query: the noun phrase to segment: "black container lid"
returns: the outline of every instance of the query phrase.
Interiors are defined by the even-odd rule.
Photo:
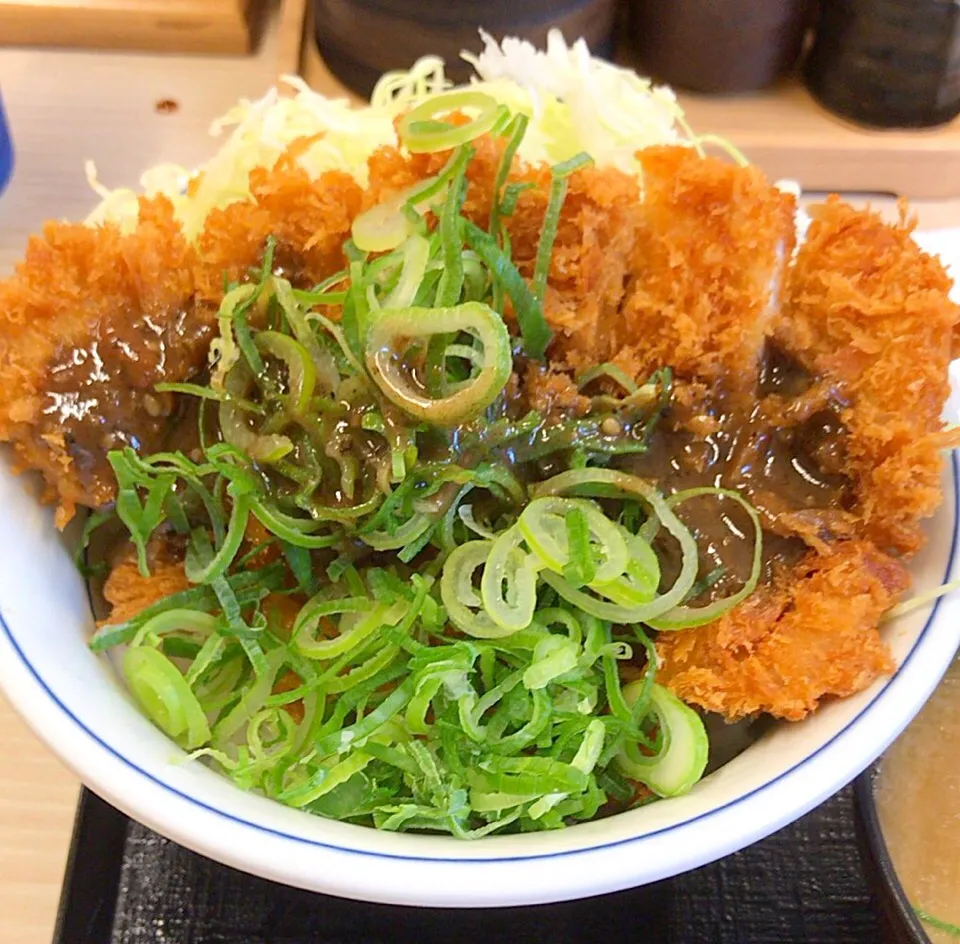
[[[828,110],[856,122],[877,127],[931,127],[950,121],[960,113],[960,7],[952,0],[824,0],[820,5],[816,38],[804,69],[807,86]]]

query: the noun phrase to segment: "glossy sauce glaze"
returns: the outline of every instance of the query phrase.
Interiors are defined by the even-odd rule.
[[[185,311],[178,311],[164,317],[141,314],[128,320],[110,319],[97,323],[85,348],[66,347],[58,353],[50,367],[44,411],[46,434],[62,436],[82,482],[97,496],[99,489],[113,478],[106,456],[109,450],[130,446],[143,456],[163,448],[172,419],[176,426],[176,412],[183,399],[154,391],[157,382],[187,380],[203,368],[214,328],[212,319],[203,319]]]
[[[845,531],[851,486],[841,471],[845,435],[838,410],[843,400],[836,391],[824,390],[800,366],[773,347],[768,347],[763,361],[757,398],[749,402],[723,394],[688,405],[674,401],[652,432],[647,452],[617,460],[618,467],[654,481],[666,495],[704,486],[737,491],[755,507],[763,524],[764,578],[769,580],[777,566],[794,563],[811,543],[828,542]],[[734,502],[710,495],[689,499],[678,506],[678,513],[698,537],[701,553],[701,579],[712,572],[720,574],[708,596],[726,596],[749,577],[753,554],[753,527],[746,512]]]

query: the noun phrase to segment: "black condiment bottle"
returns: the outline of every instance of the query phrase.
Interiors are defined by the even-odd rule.
[[[804,67],[805,82],[813,95],[829,110],[853,121],[874,127],[926,127],[945,123],[960,114],[960,5],[954,0],[820,0],[815,42]]]
[[[733,93],[765,87],[790,71],[796,63],[809,20],[810,0],[627,0],[631,40],[638,55],[640,69],[671,85],[703,93]]]

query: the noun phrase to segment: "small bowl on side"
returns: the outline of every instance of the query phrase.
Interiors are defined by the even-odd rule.
[[[933,944],[900,883],[884,837],[876,804],[876,784],[882,763],[882,758],[857,778],[854,789],[855,802],[854,806],[856,831],[865,874],[880,915],[882,930],[886,944]]]

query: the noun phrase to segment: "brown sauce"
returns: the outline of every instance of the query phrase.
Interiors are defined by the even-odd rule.
[[[57,354],[51,366],[43,412],[47,421],[44,433],[63,436],[81,481],[90,489],[112,478],[105,453],[129,445],[145,456],[163,447],[179,398],[153,390],[158,382],[188,379],[203,368],[213,331],[212,323],[182,310],[169,317],[145,315],[105,320],[95,325],[90,342],[84,348],[66,347]]]
[[[764,579],[769,579],[777,567],[798,561],[811,541],[830,539],[843,520],[843,509],[849,502],[850,483],[839,471],[845,433],[835,408],[840,402],[832,391],[821,392],[811,376],[771,345],[765,354],[758,390],[759,398],[745,403],[724,393],[690,407],[674,401],[653,431],[647,452],[618,460],[618,467],[654,481],[667,494],[704,486],[735,490],[750,502],[760,515],[764,532]],[[696,534],[701,551],[701,578],[718,569],[721,574],[708,596],[724,596],[743,583],[750,574],[753,555],[753,527],[747,513],[732,501],[706,496],[689,499],[678,506],[678,514]]]

